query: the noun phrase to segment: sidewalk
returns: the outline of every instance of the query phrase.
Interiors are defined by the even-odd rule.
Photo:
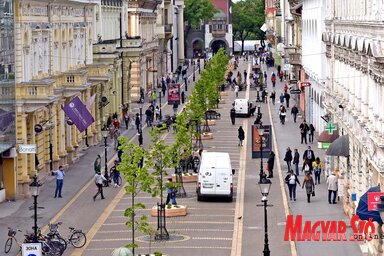
[[[278,78],[276,85],[276,105],[269,102],[272,114],[273,124],[276,134],[283,179],[287,174],[287,166],[285,161],[283,161],[287,147],[291,147],[292,153],[296,147],[300,155],[300,161],[299,165],[300,173],[299,180],[302,185],[304,175],[301,171],[303,154],[309,145],[314,152],[315,156],[320,158],[324,163],[325,151],[317,148],[317,142],[318,134],[315,135],[315,140],[313,143],[301,144],[299,127],[303,119],[298,116],[296,124],[293,119],[290,113],[291,109],[296,103],[291,94],[290,106],[287,110],[287,116],[285,125],[281,124],[279,119],[278,110],[280,106],[279,99],[280,93],[283,92],[284,82],[280,82]],[[326,179],[322,172],[320,184],[315,186],[316,196],[311,198],[311,203],[307,203],[305,190],[298,186],[296,190],[297,197],[297,201],[288,201],[290,211],[294,216],[299,215],[303,215],[303,221],[308,220],[312,221],[321,220],[344,220],[349,223],[348,217],[344,214],[341,201],[334,205],[328,204],[328,193],[326,183]],[[296,242],[296,246],[298,255],[303,256],[309,255],[313,256],[334,255],[351,255],[355,256],[362,255],[358,243],[349,241],[343,242],[320,242]],[[268,74],[268,84],[267,88],[268,92],[272,92],[272,84],[270,80],[270,75],[273,69],[271,68],[266,69],[266,65],[262,65]],[[287,198],[289,193],[286,185]],[[352,230],[348,227],[348,234]],[[262,107],[267,108],[266,103]],[[273,70],[277,73],[276,69]]]
[[[94,193],[94,188],[89,188],[90,192],[86,191],[88,183],[93,180],[94,173],[93,164],[97,154],[100,154],[104,165],[104,143],[100,142],[98,146],[90,147],[81,153],[82,155],[76,163],[72,164],[66,172],[63,189],[63,198],[54,199],[55,183],[55,176],[47,176],[45,182],[41,188],[38,200],[38,206],[45,209],[38,209],[38,225],[40,228],[47,224],[55,216],[66,207],[69,202],[74,202],[74,210],[81,213],[81,208],[85,208],[84,201],[91,203],[91,197],[85,199],[83,194]],[[18,228],[24,231],[27,230],[31,233],[33,224],[33,210],[29,210],[33,203],[33,198],[21,200],[13,202],[7,202],[0,204],[0,230],[4,231],[0,233],[0,247],[5,243],[7,236],[6,231],[7,227]],[[122,135],[130,139],[137,137],[136,129],[130,126],[128,130],[122,125]],[[115,156],[116,152],[113,148],[113,142],[108,138],[108,148],[107,153],[109,164],[111,164],[111,159]],[[189,82],[186,96],[191,93],[193,86],[192,76],[193,68],[191,65],[188,69],[187,75]],[[167,106],[167,96],[162,97],[163,115],[173,113],[172,106]],[[97,213],[88,210],[83,215],[79,216],[74,212],[70,212],[74,219],[79,218],[84,218],[89,212],[89,218]],[[150,141],[147,133],[148,129],[145,124],[143,127],[144,145]],[[143,114],[150,104],[146,101],[143,106]],[[133,103],[132,110],[138,110],[138,103]],[[199,73],[196,68],[196,82],[199,77]],[[184,91],[184,82],[181,86]],[[133,143],[138,143],[136,138]],[[112,193],[107,197],[112,198]],[[105,203],[108,204],[109,200],[107,199]],[[17,238],[21,238],[20,233]],[[201,68],[205,66],[202,63]],[[105,170],[103,165],[102,170]],[[178,108],[181,109],[182,105]]]

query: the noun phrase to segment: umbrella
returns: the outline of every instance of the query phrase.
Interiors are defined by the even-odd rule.
[[[326,155],[337,156],[345,156],[345,157],[349,156],[349,139],[348,135],[343,135],[332,142],[326,152]]]
[[[123,247],[121,247],[116,249],[112,252],[112,254],[110,255],[115,256],[133,256],[133,254],[130,249]]]
[[[371,192],[381,192],[380,187],[378,186],[375,187],[371,187],[365,194],[364,193],[361,197],[356,210],[356,214],[358,215],[361,220],[369,220],[369,218],[372,218],[374,222],[375,221],[379,223],[383,223],[383,222],[380,216],[380,212],[378,211],[368,211],[368,193]]]

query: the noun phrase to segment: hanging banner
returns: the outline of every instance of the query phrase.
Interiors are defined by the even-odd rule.
[[[252,157],[253,159],[261,157],[261,148],[262,150],[262,158],[266,158],[270,155],[269,154],[272,149],[272,134],[271,125],[262,125],[261,127],[258,125],[252,125]],[[260,136],[259,131],[260,128],[264,129],[264,131],[263,136]],[[262,149],[261,146],[261,140],[262,142]]]
[[[87,128],[94,122],[94,118],[93,117],[89,111],[80,99],[77,96],[71,100],[68,104],[63,107],[63,110],[65,113],[69,118],[76,126],[80,132],[82,132]]]
[[[168,88],[168,105],[180,104],[180,84],[170,84]]]

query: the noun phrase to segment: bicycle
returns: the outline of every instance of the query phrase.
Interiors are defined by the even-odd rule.
[[[55,224],[49,224],[50,235],[59,239],[63,239],[66,243],[66,244],[70,244],[76,248],[81,248],[86,244],[87,240],[85,233],[80,229],[76,229],[72,227],[69,227],[70,233],[67,239],[64,238],[60,233],[58,227],[63,224],[61,223],[63,222],[59,222]]]
[[[39,229],[37,238],[37,243],[40,243],[42,247],[42,254],[48,256],[61,256],[63,253],[65,249],[64,245],[60,239],[57,239],[48,235],[45,235],[45,236],[41,234],[41,229],[40,231]],[[24,234],[25,238],[24,243],[29,243],[36,242],[35,239],[34,234]]]
[[[4,251],[6,254],[10,251],[12,247],[13,242],[14,240],[19,247],[19,251],[21,251],[21,243],[17,241],[16,234],[18,232],[22,232],[21,230],[17,229],[13,229],[9,227],[8,228],[8,238],[5,244]]]

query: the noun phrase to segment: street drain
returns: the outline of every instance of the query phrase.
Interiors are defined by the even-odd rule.
[[[146,243],[155,242],[180,242],[185,241],[190,239],[190,237],[188,236],[183,235],[179,234],[169,234],[169,239],[167,240],[155,240],[155,238],[156,237],[147,235],[143,236],[137,237],[137,240],[141,242],[148,242]]]

